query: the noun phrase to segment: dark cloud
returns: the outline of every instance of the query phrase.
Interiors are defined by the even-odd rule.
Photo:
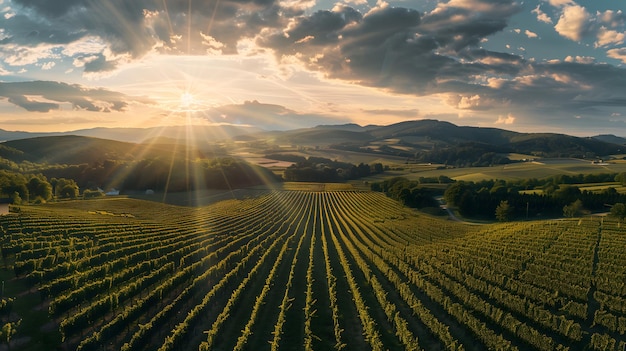
[[[209,35],[222,44],[223,53],[235,53],[237,44],[241,38],[254,36],[264,28],[272,28],[284,23],[286,19],[280,16],[280,9],[275,0],[225,0],[163,1],[141,0],[132,1],[122,0],[54,0],[14,0],[14,4],[21,5],[27,15],[15,16],[8,21],[9,36],[2,41],[24,45],[36,45],[42,43],[69,43],[85,36],[96,36],[106,42],[114,55],[128,54],[133,58],[138,58],[152,50],[159,50],[166,53],[205,54],[207,49],[201,45],[204,36]],[[111,69],[111,65],[102,64],[91,68]]]
[[[78,85],[72,85],[64,83],[45,81],[35,81],[31,82],[24,82],[0,83],[0,97],[8,98],[8,101],[29,111],[46,112],[59,109],[61,103],[69,103],[76,109],[97,112],[124,111],[130,101],[135,101],[143,103],[151,103],[148,99],[140,98],[135,98],[116,92],[104,89],[88,89]],[[35,97],[39,97],[43,100],[49,101],[37,101]]]
[[[12,0],[24,10],[5,21],[5,34],[1,44],[34,47],[40,44],[68,44],[87,37],[98,37],[107,47],[84,52],[76,50],[69,54],[87,73],[110,72],[128,61],[154,51],[170,54],[236,53],[238,43],[244,38],[254,38],[260,48],[273,50],[279,59],[298,60],[311,71],[319,72],[327,77],[397,93],[418,95],[445,94],[448,103],[460,110],[483,111],[504,106],[532,108],[548,111],[553,108],[575,114],[577,110],[594,111],[602,107],[623,107],[626,88],[626,72],[625,68],[603,64],[567,62],[551,63],[539,62],[519,56],[480,48],[483,42],[506,28],[512,16],[522,10],[524,2],[511,0],[452,0],[439,2],[432,11],[423,13],[408,8],[387,6],[382,2],[365,14],[347,5],[336,5],[333,9],[309,13],[295,5],[288,7],[278,0],[172,0],[164,1],[142,0]],[[59,103],[70,103],[77,108],[91,111],[123,110],[128,96],[95,97],[94,92],[56,83],[57,93],[49,87],[44,92],[0,94],[15,104],[32,111],[48,111],[59,107]],[[286,125],[319,124],[326,116],[299,114],[282,106],[247,102],[241,105],[222,106],[206,112],[211,120],[248,124],[271,125],[277,116],[282,116]],[[616,26],[624,24],[624,13],[607,11],[595,15],[594,34],[604,28],[601,46],[611,46],[621,40]],[[6,63],[10,65],[23,65],[33,62],[24,58],[30,52],[14,52]],[[37,101],[33,96],[43,96],[49,101]]]
[[[84,72],[90,73],[97,72],[106,72],[115,70],[118,66],[118,62],[112,60],[108,61],[103,55],[97,55],[97,58],[84,63]]]
[[[8,95],[8,101],[13,104],[21,107],[31,112],[48,112],[51,110],[55,110],[59,108],[59,104],[33,101],[22,95]]]
[[[308,127],[324,124],[332,124],[344,121],[334,117],[317,114],[305,114],[294,111],[280,105],[261,103],[255,100],[253,101],[247,101],[242,104],[234,104],[215,107],[203,113],[206,118],[215,123],[225,123],[241,125],[253,125],[268,130],[284,130]]]
[[[398,7],[382,7],[373,9],[361,17],[353,8],[345,6],[336,8],[332,11],[320,11],[308,16],[302,16],[295,21],[286,32],[277,32],[270,36],[259,40],[259,44],[274,49],[279,56],[294,55],[302,60],[311,69],[322,71],[329,77],[345,79],[365,85],[384,88],[400,93],[428,94],[442,91],[441,80],[466,80],[468,76],[497,71],[515,72],[514,65],[519,63],[519,58],[500,53],[500,64],[493,66],[486,63],[464,62],[470,56],[474,62],[480,56],[495,56],[499,54],[478,51],[478,45],[484,38],[505,29],[507,19],[520,9],[514,1],[483,1],[473,0],[465,3],[476,4],[469,7],[455,6],[453,1],[442,5],[430,13],[421,14],[416,10]]]

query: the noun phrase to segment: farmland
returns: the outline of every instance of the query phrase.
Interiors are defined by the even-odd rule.
[[[123,198],[53,203],[39,206],[22,206],[19,213],[0,217],[5,278],[9,287],[3,299],[12,298],[13,309],[2,321],[21,320],[10,346],[22,350],[215,350],[577,350],[625,350],[626,344],[626,236],[623,224],[610,219],[592,218],[472,226],[431,217],[406,209],[379,193],[352,191],[340,186],[306,186],[277,189],[249,199],[221,201],[209,206],[190,208]]]

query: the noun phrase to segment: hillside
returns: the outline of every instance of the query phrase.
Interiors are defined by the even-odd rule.
[[[69,135],[67,136],[57,136],[41,137],[8,141],[0,144],[0,156],[15,162],[28,161],[34,163],[61,164],[69,164],[73,165],[86,163],[90,164],[107,160],[125,161],[146,158],[153,158],[173,155],[183,157],[187,151],[183,150],[177,151],[169,145],[155,144],[139,144],[89,137]],[[191,150],[191,156],[200,156],[199,152]]]
[[[495,128],[457,126],[451,123],[434,120],[407,121],[385,126],[373,126],[359,127],[354,125],[322,126],[283,132],[261,133],[249,135],[247,141],[270,140],[274,143],[321,147],[330,150],[334,149],[378,155],[404,157],[407,161],[419,163],[438,163],[457,166],[486,166],[511,162],[506,155],[512,153],[531,155],[535,157],[558,157],[593,158],[622,153],[625,149],[624,145],[603,141],[596,138],[584,138],[552,133],[521,133]]]
[[[169,350],[302,349],[308,343],[315,351],[341,345],[347,350],[379,349],[384,350],[595,350],[620,350],[625,347],[624,274],[626,242],[620,222],[590,218],[567,221],[543,221],[473,226],[417,214],[376,192],[326,191],[318,186],[310,190],[274,191],[260,197],[220,202],[205,208],[186,208],[120,198],[52,203],[42,206],[23,206],[20,215],[0,216],[0,230],[5,233],[2,254],[12,267],[0,269],[8,283],[2,299],[12,307],[10,317],[0,308],[0,317],[20,320],[11,349],[38,351],[61,348],[71,350]]]
[[[101,162],[106,159],[124,160],[170,155],[175,158],[220,157],[229,155],[254,154],[259,158],[267,154],[292,153],[299,147],[319,150],[317,156],[334,158],[334,151],[359,153],[371,159],[382,157],[400,158],[406,162],[444,164],[460,167],[505,164],[513,162],[506,156],[512,153],[544,158],[567,157],[584,159],[605,158],[609,155],[621,154],[626,151],[626,146],[618,143],[621,139],[617,137],[593,137],[585,138],[553,133],[521,133],[495,128],[467,127],[435,120],[407,121],[385,126],[370,125],[363,127],[354,124],[336,125],[325,125],[309,128],[286,131],[260,131],[254,128],[230,126],[173,127],[138,129],[113,129],[99,128],[76,132],[100,137],[91,139],[79,136],[54,136],[15,140],[0,144],[0,156],[14,162],[20,161],[74,164],[78,163]],[[144,144],[120,142],[120,138],[124,140],[138,139],[143,140]],[[113,138],[106,142],[102,137]]]
[[[261,130],[253,127],[229,125],[196,125],[192,126],[173,126],[142,128],[96,128],[76,130],[64,132],[40,133],[34,133],[14,131],[8,131],[0,129],[0,142],[13,140],[26,139],[30,139],[38,137],[63,136],[73,135],[78,136],[83,136],[127,142],[140,143],[149,139],[161,137],[174,139],[179,141],[211,141],[226,140],[231,138],[237,136],[260,132]]]

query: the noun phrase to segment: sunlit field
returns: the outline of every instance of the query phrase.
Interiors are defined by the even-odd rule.
[[[22,350],[379,350],[583,350],[623,349],[626,317],[623,305],[626,298],[623,223],[600,218],[472,226],[428,216],[403,207],[379,193],[351,191],[341,184],[286,184],[283,189],[241,200],[225,200],[209,206],[190,208],[124,198],[74,201],[20,207],[20,212],[1,217],[3,267],[2,272],[6,285],[2,300],[22,321],[14,337],[10,348]]]

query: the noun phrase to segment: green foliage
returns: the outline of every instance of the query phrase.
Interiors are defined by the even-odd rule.
[[[92,198],[96,198],[105,196],[105,195],[102,191],[98,190],[90,190],[88,189],[83,192],[83,198],[88,199]]]
[[[13,193],[11,197],[12,202],[14,205],[18,205],[22,204],[22,199],[19,193],[17,191]]]
[[[495,214],[497,220],[502,222],[509,221],[512,219],[513,215],[513,209],[509,204],[507,200],[504,200],[496,207]]]
[[[256,349],[262,344],[271,349],[418,350],[432,348],[450,350],[547,350],[623,348],[622,336],[626,333],[624,273],[626,241],[620,223],[611,218],[587,218],[575,221],[539,221],[472,226],[422,215],[406,209],[380,193],[349,191],[291,191],[272,191],[262,197],[220,202],[205,208],[187,208],[122,199],[100,199],[24,207],[22,215],[0,217],[4,257],[11,257],[18,279],[28,281],[27,289],[36,288],[63,336],[63,342],[45,344],[46,349],[65,348],[75,350],[113,349],[117,350]],[[26,340],[17,328],[25,350],[41,340]],[[0,313],[6,312],[10,302],[0,299]],[[1,336],[12,335],[15,325],[1,331]],[[495,183],[476,192],[489,195]],[[20,305],[25,294],[16,294],[14,306]],[[398,178],[391,187],[405,182]],[[598,254],[601,264],[593,263]],[[42,326],[50,320],[39,319]]]
[[[439,203],[433,198],[440,192],[420,186],[420,183],[415,181],[409,181],[408,179],[401,177],[396,177],[377,183],[372,183],[370,186],[372,191],[378,191],[383,192],[388,196],[398,201],[404,205],[409,207],[420,208],[424,208],[428,207],[433,208],[439,208]]]
[[[64,198],[73,199],[78,198],[79,194],[79,188],[75,181],[72,179],[59,178],[61,179],[56,180],[55,186],[56,190],[56,196],[59,198]]]
[[[286,169],[283,176],[286,181],[319,182],[337,182],[364,177],[374,174],[382,173],[384,170],[382,164],[378,163],[371,165],[362,163],[355,165],[350,163],[334,161],[326,158],[316,157],[310,157],[306,159],[302,157],[287,155],[276,155],[275,158],[280,159],[299,160]],[[288,156],[283,158],[282,156]]]
[[[6,342],[8,346],[12,338],[16,333],[21,323],[21,319],[20,321],[14,322],[8,322],[4,324],[0,330],[0,339],[5,342]]]
[[[581,200],[576,200],[570,204],[563,207],[563,215],[566,217],[572,218],[573,217],[577,217],[581,215],[583,210],[583,205]]]
[[[617,182],[621,182],[619,183],[623,186],[626,186],[626,172],[622,172],[616,175],[615,174],[614,180]]]
[[[610,215],[620,220],[624,220],[626,217],[626,205],[623,203],[615,203],[612,207],[611,206]]]
[[[52,199],[52,185],[48,182],[44,176],[40,175],[38,176],[34,176],[29,180],[27,185],[29,192],[31,198],[40,198],[45,201]]]
[[[477,182],[457,182],[450,185],[444,193],[444,198],[450,206],[456,206],[461,214],[465,216],[489,219],[497,219],[495,215],[497,206],[503,201],[507,201],[512,209],[512,217],[540,216],[560,216],[564,214],[563,210],[566,209],[567,215],[580,212],[570,205],[578,200],[582,207],[589,211],[602,211],[606,209],[605,204],[613,204],[619,202],[626,202],[626,194],[620,194],[615,189],[611,188],[598,192],[582,191],[576,186],[570,184],[554,183],[564,181],[584,181],[585,177],[589,181],[612,181],[614,175],[601,174],[590,177],[581,176],[564,176],[552,177],[544,180],[530,179],[519,181],[488,180]],[[520,190],[532,190],[536,188],[543,188],[543,192],[520,192]]]

